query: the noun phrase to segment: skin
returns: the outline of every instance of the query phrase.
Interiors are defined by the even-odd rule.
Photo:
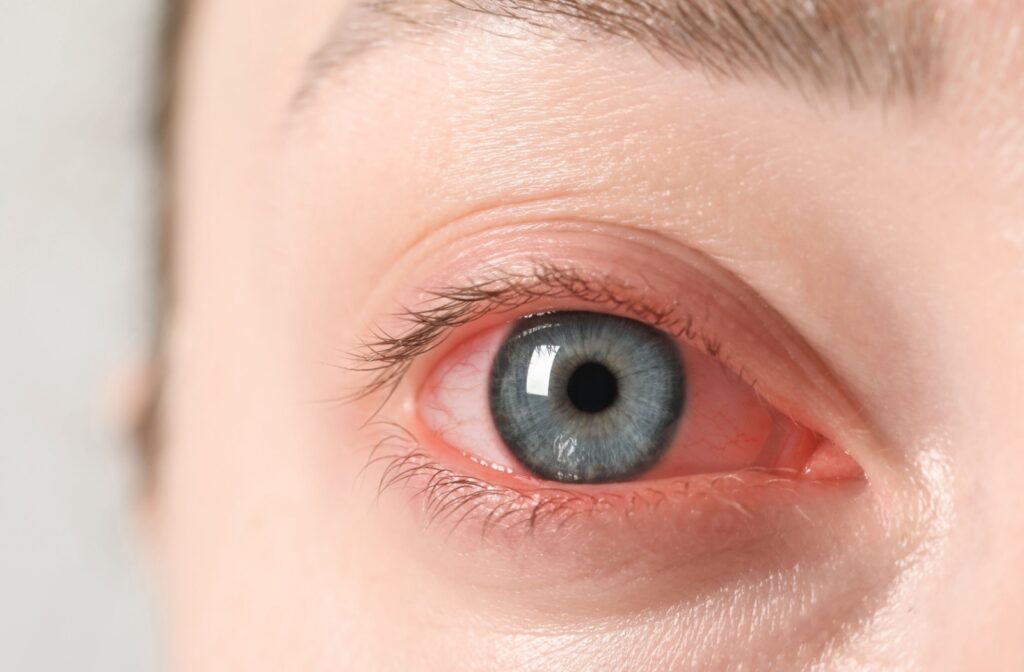
[[[173,670],[224,670],[1019,670],[1024,664],[1024,494],[1024,413],[1024,47],[1008,48],[1024,17],[1019,6],[959,3],[948,38],[951,56],[942,91],[914,103],[840,103],[824,97],[807,99],[771,81],[721,82],[655,58],[637,45],[465,31],[372,51],[339,75],[326,78],[295,108],[309,59],[338,15],[339,1],[222,0],[196,3],[184,38],[174,136],[174,303],[169,323],[159,476],[147,508],[166,604]],[[711,499],[676,500],[634,522],[583,517],[560,540],[541,531],[529,538],[423,525],[419,502],[399,488],[378,497],[374,477],[361,479],[374,438],[364,425],[374,403],[322,404],[358,382],[341,356],[400,305],[422,299],[423,290],[471,270],[482,259],[508,259],[540,249],[594,268],[655,269],[669,284],[694,251],[724,276],[722,293],[760,295],[799,348],[760,358],[763,379],[794,414],[834,440],[865,472],[861,484],[807,484],[779,497],[737,488],[723,495],[751,515],[724,517]],[[403,419],[441,352],[420,360],[386,410]]]

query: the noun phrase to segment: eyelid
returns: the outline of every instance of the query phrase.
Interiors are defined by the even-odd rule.
[[[486,279],[428,292],[432,300],[425,307],[406,309],[392,317],[405,326],[393,334],[380,329],[352,355],[354,371],[370,374],[370,379],[352,394],[350,398],[359,399],[397,386],[418,357],[425,355],[445,341],[456,330],[491,315],[508,316],[529,305],[531,313],[541,312],[554,301],[577,301],[580,305],[610,309],[661,329],[726,363],[723,340],[705,331],[699,319],[676,301],[658,302],[654,294],[607,276],[586,275],[574,267],[538,263],[527,271],[494,271]],[[736,374],[742,377],[744,372],[737,369]]]
[[[847,450],[860,465],[872,453],[872,428],[863,426],[853,401],[827,364],[787,321],[750,286],[713,259],[668,237],[617,225],[565,222],[546,225],[518,225],[485,229],[411,256],[395,267],[389,284],[386,280],[372,303],[402,306],[401,310],[370,317],[366,337],[339,367],[351,373],[339,395],[336,387],[330,398],[364,410],[369,417],[385,410],[403,396],[394,394],[409,373],[423,372],[439,357],[440,345],[452,337],[547,308],[576,308],[610,312],[637,319],[682,337],[692,347],[717,359],[782,414]]]
[[[753,489],[758,497],[769,490],[796,496],[800,489],[817,490],[824,486],[822,481],[797,481],[770,469],[750,468],[740,472],[695,474],[684,478],[663,480],[656,483],[632,482],[605,483],[580,487],[502,474],[463,455],[458,464],[450,465],[440,462],[418,440],[414,433],[397,423],[382,420],[371,423],[379,439],[370,455],[369,465],[382,465],[376,485],[379,495],[399,486],[412,485],[415,496],[423,498],[426,523],[474,523],[475,531],[485,535],[498,529],[515,534],[523,531],[536,532],[541,524],[551,523],[556,529],[576,517],[609,512],[615,506],[615,514],[627,519],[645,510],[656,510],[664,501],[675,497],[684,498],[692,512],[704,505],[735,510],[745,490]],[[857,480],[847,480],[845,487],[854,491],[860,487]],[[477,521],[469,518],[480,509],[487,514]],[[746,518],[750,512],[739,511]]]
[[[652,484],[630,482],[602,484],[579,488],[539,481],[532,483],[488,471],[485,478],[466,460],[443,464],[408,431],[391,421],[377,420],[369,427],[376,438],[362,481],[375,487],[379,504],[400,504],[400,520],[410,523],[408,505],[412,503],[413,527],[405,529],[404,543],[423,544],[427,557],[457,581],[478,580],[489,586],[508,582],[515,592],[508,597],[564,608],[563,595],[586,610],[615,608],[625,613],[689,593],[700,594],[711,575],[721,584],[741,576],[753,566],[804,561],[806,556],[793,557],[793,540],[822,531],[834,534],[846,527],[848,514],[865,505],[863,480],[830,483],[797,480],[759,469],[723,474],[704,474]],[[672,592],[650,591],[653,585],[623,577],[659,575],[678,587]],[[393,491],[401,494],[397,500],[381,497]]]

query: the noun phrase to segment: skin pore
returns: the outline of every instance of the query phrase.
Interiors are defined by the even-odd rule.
[[[1024,502],[1018,482],[1024,463],[1024,166],[1024,10],[1014,1],[661,1],[201,0],[191,3],[178,48],[170,168],[174,236],[163,356],[166,364],[148,509],[167,609],[173,670],[1015,670],[1024,665]],[[550,310],[606,312],[652,324],[678,340],[688,362],[709,360],[696,423],[683,426],[664,463],[628,483],[579,484],[538,481],[509,458],[486,417],[487,362],[514,320]],[[778,427],[806,439],[799,458],[747,456],[737,436],[779,436]]]

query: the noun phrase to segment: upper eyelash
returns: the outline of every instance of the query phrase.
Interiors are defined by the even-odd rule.
[[[437,347],[453,330],[491,313],[514,310],[537,300],[575,298],[586,302],[612,306],[650,324],[690,340],[698,340],[708,354],[719,357],[722,342],[706,335],[698,335],[693,313],[680,314],[679,305],[661,306],[635,296],[636,288],[608,276],[588,277],[575,268],[538,262],[527,272],[500,270],[481,280],[429,292],[429,304],[420,308],[405,308],[394,316],[409,327],[397,335],[378,328],[350,354],[352,371],[370,374],[370,379],[345,399],[358,400],[384,390],[389,394],[401,381],[416,359]]]

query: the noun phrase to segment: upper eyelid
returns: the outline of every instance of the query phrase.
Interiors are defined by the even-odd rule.
[[[621,224],[557,222],[491,226],[420,247],[408,261],[396,264],[367,303],[368,313],[356,318],[364,326],[346,334],[340,357],[335,349],[320,362],[346,374],[340,380],[330,377],[318,398],[330,406],[349,406],[372,419],[390,405],[410,369],[428,366],[435,356],[433,352],[452,335],[465,336],[471,323],[481,329],[523,316],[511,314],[571,308],[613,312],[649,323],[710,356],[786,416],[863,456],[881,435],[830,361],[791,324],[790,315],[778,310],[747,277],[695,245],[684,245],[672,238]],[[399,306],[392,312],[379,306]]]
[[[356,400],[395,388],[418,358],[440,345],[451,332],[491,313],[508,312],[540,300],[573,299],[613,307],[680,337],[699,341],[703,349],[713,356],[721,355],[722,344],[717,338],[699,333],[695,312],[687,312],[677,305],[665,305],[636,295],[640,289],[608,276],[588,276],[572,266],[538,263],[527,271],[494,271],[486,279],[428,292],[431,302],[420,308],[403,308],[395,317],[404,328],[396,334],[378,328],[350,354],[350,371],[368,374],[370,379],[346,398]]]

